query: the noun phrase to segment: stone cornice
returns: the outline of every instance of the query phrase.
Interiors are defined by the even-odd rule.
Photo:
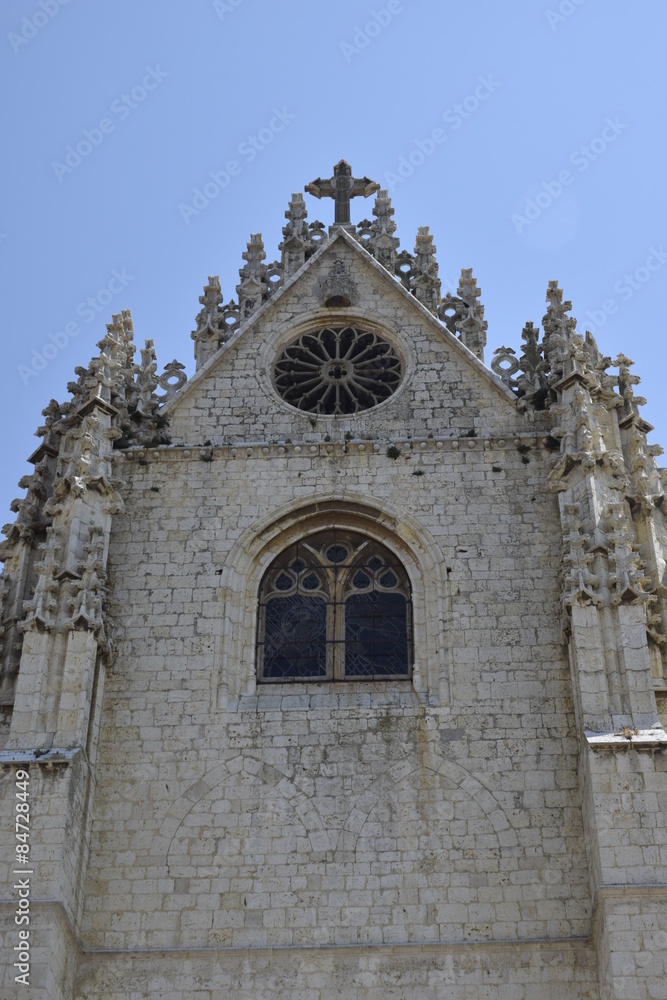
[[[307,457],[353,454],[386,455],[387,449],[392,447],[415,454],[443,451],[460,452],[519,450],[523,456],[527,447],[531,450],[531,456],[535,457],[543,450],[552,455],[551,439],[548,435],[531,433],[525,434],[433,437],[429,438],[389,438],[381,440],[356,439],[333,441],[270,442],[264,441],[237,442],[232,444],[205,446],[199,444],[165,445],[154,447],[136,447],[113,451],[113,457],[137,462],[169,458],[180,459],[198,458],[203,461],[210,461],[216,458],[269,457],[289,455]]]

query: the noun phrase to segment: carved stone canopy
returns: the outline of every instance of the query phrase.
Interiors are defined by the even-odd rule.
[[[343,259],[337,256],[329,273],[321,283],[322,296],[324,305],[330,308],[350,306],[355,298],[356,287],[346,268]]]

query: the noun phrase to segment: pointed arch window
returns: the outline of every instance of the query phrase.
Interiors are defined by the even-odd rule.
[[[347,680],[381,680],[410,678],[411,669],[412,630],[410,586],[406,571],[394,555],[383,545],[356,532],[324,531],[298,541],[278,556],[265,573],[260,589],[258,625],[258,679],[263,682]]]

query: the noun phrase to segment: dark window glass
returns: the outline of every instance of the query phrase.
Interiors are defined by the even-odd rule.
[[[358,533],[335,529],[309,536],[292,545],[273,561],[266,573],[261,586],[258,628],[258,679],[265,681],[284,681],[409,678],[411,662],[411,616],[410,585],[405,570],[385,546]]]
[[[348,555],[348,551],[343,545],[335,545],[329,547],[326,552],[327,559],[334,564],[344,562]]]
[[[398,675],[408,675],[407,601],[402,594],[376,592],[348,596],[345,605],[345,675],[354,677]]]
[[[296,595],[291,597],[275,598],[268,602],[265,609],[263,655],[263,676],[269,678],[317,678],[326,676],[326,605],[323,599]]]

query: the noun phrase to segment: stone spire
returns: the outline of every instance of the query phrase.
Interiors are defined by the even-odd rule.
[[[153,339],[147,339],[141,351],[141,364],[136,367],[136,378],[133,397],[133,402],[136,412],[140,415],[151,416],[159,404],[155,393],[158,383],[156,373],[157,369],[156,354]]]
[[[34,591],[36,580],[36,548],[45,537],[51,522],[46,506],[52,494],[57,458],[64,426],[66,407],[53,400],[42,412],[46,422],[35,433],[42,441],[29,460],[34,464],[34,473],[21,477],[19,487],[27,490],[26,497],[12,501],[11,509],[17,516],[15,522],[4,525],[2,531],[6,538],[0,545],[0,557],[5,563],[0,580],[0,705],[11,704],[14,698],[14,691],[19,668],[23,639],[22,622],[25,616],[24,605]]]
[[[622,404],[618,408],[618,422],[625,461],[629,472],[631,488],[627,493],[636,514],[640,511],[646,514],[652,511],[658,501],[663,499],[663,490],[655,458],[663,453],[661,445],[648,445],[647,434],[654,428],[639,414],[639,407],[646,404],[646,398],[635,395],[634,387],[642,382],[638,376],[631,373],[630,368],[634,365],[633,361],[621,353],[611,364],[618,369],[618,376],[614,377],[608,376],[607,382],[617,385]]]
[[[394,276],[396,265],[396,254],[400,241],[394,234],[397,228],[393,219],[394,211],[387,190],[380,190],[376,196],[373,212],[375,219],[371,224],[370,229],[371,233],[367,248],[377,260],[381,264]]]
[[[590,747],[613,748],[618,731],[639,734],[647,747],[661,747],[667,740],[657,721],[653,674],[663,676],[662,651],[667,613],[661,584],[664,568],[655,520],[656,497],[663,499],[660,478],[644,436],[650,425],[639,428],[634,383],[626,356],[617,357],[618,377],[604,374],[610,359],[602,356],[591,334],[580,335],[558,283],[551,281],[547,291],[547,311],[543,319],[543,358],[532,327],[525,329],[527,344],[520,362],[525,375],[521,383],[534,390],[526,405],[547,410],[551,423],[550,438],[560,444],[549,477],[559,501],[564,541],[564,632],[569,642],[578,720]]]
[[[438,267],[435,257],[436,248],[428,227],[419,227],[417,236],[415,250],[413,293],[418,300],[436,316],[440,302],[440,290],[441,286],[438,274]]]
[[[522,330],[523,350],[519,360],[519,367],[522,373],[517,380],[517,385],[522,396],[526,396],[532,399],[536,393],[543,393],[547,388],[544,359],[539,341],[540,329],[536,328],[533,322],[527,322]]]
[[[477,357],[483,361],[486,342],[486,331],[488,325],[484,319],[484,306],[478,301],[481,294],[471,269],[462,269],[456,296],[446,293],[439,305],[437,314],[451,332]],[[518,363],[515,357],[515,351],[509,348],[501,347],[496,350],[492,368],[511,388],[516,384],[512,377],[518,369]]]
[[[468,309],[460,323],[460,331],[461,339],[465,346],[482,361],[484,357],[484,348],[486,344],[486,333],[488,325],[484,318],[484,307],[479,301],[481,292],[473,275],[472,269],[462,269],[457,291],[460,299]]]
[[[251,315],[261,306],[264,295],[267,289],[267,283],[265,277],[265,267],[262,263],[266,256],[261,234],[252,234],[246,250],[242,256],[246,262],[239,272],[241,280],[236,289],[239,299],[239,306],[243,320]]]
[[[221,291],[219,276],[209,276],[208,284],[204,286],[204,294],[198,298],[202,308],[196,318],[196,329],[191,333],[191,337],[195,342],[195,352],[196,370],[208,361],[227,338],[221,307],[223,297]]]
[[[546,300],[548,304],[546,313],[543,318],[543,328],[544,332],[543,345],[544,356],[551,374],[550,382],[555,382],[565,374],[568,367],[568,360],[571,356],[569,343],[576,329],[576,320],[566,314],[572,309],[572,303],[568,301],[563,302],[563,292],[559,287],[557,281],[550,281],[547,290]]]
[[[288,208],[284,214],[288,224],[282,229],[284,240],[278,245],[282,255],[282,264],[284,277],[287,278],[296,272],[305,263],[309,240],[309,233],[307,221],[307,211],[304,198],[301,193],[293,193]]]

